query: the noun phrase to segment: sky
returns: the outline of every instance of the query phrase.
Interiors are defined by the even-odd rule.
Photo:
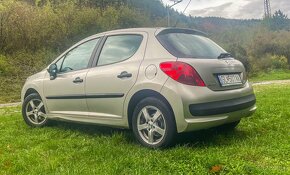
[[[199,16],[205,17],[206,16],[212,16],[228,18],[237,19],[259,19],[263,17],[264,13],[264,0],[192,0],[185,12],[186,15]],[[271,0],[270,2],[272,11],[272,15],[275,11],[280,9],[284,13],[290,18],[290,0]],[[182,0],[184,1],[173,7],[182,13],[183,11],[190,0]],[[162,0],[164,4],[172,5],[174,3],[169,0]]]

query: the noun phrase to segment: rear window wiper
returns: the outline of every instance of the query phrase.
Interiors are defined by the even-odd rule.
[[[232,57],[233,56],[229,53],[221,53],[217,58],[219,59]]]

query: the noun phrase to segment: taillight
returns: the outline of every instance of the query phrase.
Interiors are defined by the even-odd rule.
[[[176,61],[178,62],[166,62],[160,63],[160,69],[166,74],[173,79],[183,84],[195,86],[206,86],[204,82],[198,73],[193,67],[186,63],[180,62]]]

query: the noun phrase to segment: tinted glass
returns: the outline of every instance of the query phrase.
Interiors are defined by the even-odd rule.
[[[138,49],[142,41],[142,36],[138,35],[119,35],[117,36],[112,36],[108,37],[104,45],[98,60],[98,65],[105,65],[114,63],[122,61],[127,59],[134,55]]]
[[[93,40],[92,40],[80,45],[69,52],[66,55],[62,64],[60,72],[65,72],[79,70],[87,68],[90,58],[95,47],[99,39],[95,39]]]
[[[215,59],[222,53],[227,52],[211,40],[210,39],[203,36],[191,34],[183,33],[168,33],[156,37],[158,38],[158,39],[165,48],[173,55],[180,58],[210,58]]]

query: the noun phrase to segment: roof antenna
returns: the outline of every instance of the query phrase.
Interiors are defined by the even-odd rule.
[[[170,8],[171,8],[179,3],[183,1],[184,0],[169,0],[174,2],[174,4],[170,6],[167,6],[167,15],[168,23],[168,27],[170,27],[170,13],[169,12]]]
[[[188,4],[187,5],[183,11],[182,13],[184,14],[186,10],[190,4],[192,0],[189,0]],[[176,27],[178,23],[180,18],[179,17],[174,26],[175,27]]]

